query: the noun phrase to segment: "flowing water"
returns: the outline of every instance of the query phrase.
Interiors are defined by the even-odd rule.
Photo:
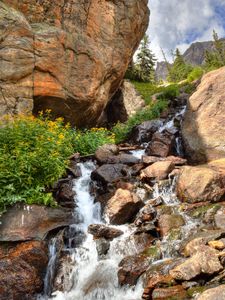
[[[45,283],[45,295],[38,298],[40,299],[71,300],[140,300],[143,292],[142,282],[141,277],[136,287],[119,287],[117,275],[119,262],[126,256],[138,253],[132,238],[134,230],[131,225],[115,226],[125,233],[111,242],[109,252],[103,257],[99,257],[96,248],[96,243],[93,239],[93,236],[87,233],[88,226],[91,224],[97,224],[107,222],[106,220],[102,220],[100,212],[100,207],[98,203],[95,203],[95,197],[90,193],[91,173],[95,168],[94,163],[90,161],[80,164],[82,176],[78,179],[74,181],[74,190],[76,193],[75,200],[76,206],[75,213],[79,218],[79,222],[71,226],[70,230],[74,232],[79,232],[83,238],[80,244],[74,249],[69,241],[68,249],[69,247],[72,268],[69,272],[69,277],[64,283],[64,292],[56,291],[50,297],[49,294],[51,281],[53,276],[56,253],[55,240],[50,245],[50,258]],[[185,223],[181,230],[181,239],[171,240],[166,237],[161,241],[162,260],[175,256],[174,249],[178,249],[182,239],[184,239],[191,230],[196,227],[196,223],[185,214],[179,210],[179,202],[175,194],[176,179],[170,179],[164,186],[157,183],[153,186],[153,197],[156,198],[160,197],[165,205],[169,206],[176,212],[183,216]],[[162,126],[162,131],[166,129],[170,130],[174,128],[174,117]],[[133,155],[139,158],[144,155],[145,149],[132,151]],[[175,117],[182,115],[186,109],[182,108]],[[65,274],[68,273],[65,269]]]

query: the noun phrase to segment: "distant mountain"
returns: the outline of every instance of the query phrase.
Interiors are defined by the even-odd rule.
[[[191,46],[184,52],[183,57],[186,62],[193,65],[201,65],[204,63],[205,51],[208,50],[213,50],[214,44],[213,46],[213,41],[208,41],[204,42],[198,42],[191,44]],[[165,81],[168,73],[167,66],[165,61],[163,61],[157,63],[156,72],[156,77],[159,81],[161,79]],[[225,42],[225,38],[221,40]]]

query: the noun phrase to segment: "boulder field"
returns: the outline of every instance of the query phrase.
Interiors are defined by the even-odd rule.
[[[128,65],[148,26],[149,12],[147,5],[148,0],[138,1],[133,0],[127,1],[116,1],[92,0],[84,1],[72,0],[66,1],[62,0],[56,1],[42,0],[2,0],[0,4],[0,55],[1,59],[0,72],[0,117],[6,114],[12,114],[31,112],[37,114],[39,110],[51,109],[53,116],[62,116],[73,125],[89,125],[96,124],[108,103],[119,87],[122,81]]]

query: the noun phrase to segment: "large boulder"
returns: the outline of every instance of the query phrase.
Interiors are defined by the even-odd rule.
[[[0,46],[1,65],[0,70],[0,98],[1,108],[0,115],[31,111],[34,104],[34,113],[48,108],[52,109],[53,116],[64,116],[66,120],[77,125],[96,123],[110,99],[119,87],[131,58],[148,26],[149,11],[146,0],[139,2],[132,0],[128,2],[124,0],[120,1],[90,0],[85,1],[73,0],[66,1],[62,0],[55,2],[47,0],[40,1],[34,0],[2,0],[0,4],[0,33],[1,37]]]
[[[200,295],[197,299],[198,300],[220,300],[225,299],[225,285],[220,285],[220,286],[213,288],[207,290]]]
[[[40,293],[43,289],[43,281],[44,275],[48,262],[48,250],[46,245],[44,242],[36,241],[32,241],[30,242],[22,243],[15,246],[13,245],[9,245],[1,246],[0,251],[0,300],[12,300],[29,299],[31,300],[36,299],[35,294]]]
[[[112,224],[120,225],[125,223],[128,222],[134,218],[136,214],[144,204],[139,197],[135,194],[128,190],[120,189],[118,189],[115,194],[108,202],[105,209],[105,213],[106,215],[109,219]]]
[[[205,75],[202,80],[195,93],[189,99],[187,112],[184,119],[182,132],[186,153],[192,161],[199,162],[203,162],[215,159],[223,158],[225,155],[225,121],[224,117],[225,113],[225,104],[224,100],[225,96],[225,67],[215,70]]]
[[[210,201],[215,202],[222,200],[225,195],[225,170],[221,167],[225,166],[225,160],[221,160],[218,166],[214,163],[206,165],[202,165],[194,167],[188,166],[183,167],[179,176],[177,186],[177,193],[179,198],[184,201],[191,203],[206,201]]]

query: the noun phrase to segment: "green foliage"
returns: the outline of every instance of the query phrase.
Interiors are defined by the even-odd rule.
[[[135,87],[136,89],[141,95],[145,101],[146,105],[150,104],[152,96],[160,91],[160,88],[158,86],[151,83],[146,83],[142,82],[132,81],[132,83]]]
[[[225,41],[220,39],[219,40],[218,34],[217,34],[214,29],[213,34],[214,50],[212,51],[206,51],[205,56],[205,67],[207,71],[208,71],[219,68],[223,66],[225,66]]]
[[[145,121],[151,120],[159,117],[162,111],[166,109],[168,105],[168,101],[164,99],[161,99],[154,103],[147,106],[143,109],[139,111],[134,115],[130,118],[128,120],[126,123],[118,123],[113,127],[112,131],[115,135],[115,142],[118,143],[125,141],[131,131],[133,127],[140,124]]]
[[[68,157],[75,152],[80,152],[81,155],[91,154],[102,144],[114,142],[114,137],[110,132],[105,129],[93,129],[82,132],[71,129],[69,125],[64,126],[62,117],[52,122],[48,117],[43,117],[42,114],[38,119],[31,116],[19,116],[13,119],[5,118],[0,129],[0,210],[5,210],[7,206],[23,201],[29,204],[33,204],[56,205],[52,197],[52,193],[45,193],[46,189],[50,188],[58,179],[64,175],[69,162]]]
[[[147,35],[145,35],[140,45],[139,50],[137,56],[137,60],[135,64],[133,61],[130,63],[126,73],[125,78],[128,79],[137,81],[142,82],[154,82],[155,80],[155,72],[154,68],[156,60],[156,59],[149,47],[149,40]]]
[[[201,78],[204,73],[203,67],[202,69],[199,65],[198,67],[194,67],[192,71],[188,74],[187,78],[188,82],[192,82],[193,81]]]
[[[185,63],[185,62],[179,50],[180,49],[176,49],[175,59],[173,65],[170,67],[168,77],[167,76],[168,81],[173,82],[179,82],[187,78],[188,74],[192,71],[193,67],[190,65]]]

